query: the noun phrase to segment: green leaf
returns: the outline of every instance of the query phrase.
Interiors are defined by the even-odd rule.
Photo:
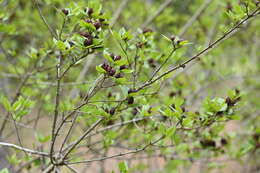
[[[10,101],[7,99],[8,98],[2,95],[0,98],[0,101],[3,105],[6,110],[6,111],[10,112],[12,109],[12,107]]]
[[[184,99],[180,97],[174,97],[173,100],[173,102],[175,106],[179,106],[183,105],[184,101]]]
[[[90,23],[86,22],[83,20],[82,19],[79,23],[80,26],[85,28],[87,30],[92,32],[96,31],[96,29],[94,25]]]
[[[48,142],[51,138],[51,136],[49,135],[45,136],[38,132],[36,132],[35,135],[36,139],[41,143],[43,143]]]
[[[96,65],[96,70],[101,73],[106,73],[106,72],[101,66],[101,65],[97,66]]]
[[[1,170],[0,173],[9,173],[9,170],[6,168],[5,168]]]
[[[106,50],[103,51],[103,56],[110,62],[114,62],[114,61],[111,56],[109,52]]]
[[[120,162],[118,165],[119,169],[121,173],[128,173],[129,171],[128,165],[127,165],[126,161],[122,161],[124,162]]]
[[[133,73],[134,70],[130,69],[125,69],[121,70],[122,72],[128,74],[129,73]]]

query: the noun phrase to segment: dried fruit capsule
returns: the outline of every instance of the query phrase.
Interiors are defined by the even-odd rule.
[[[90,23],[92,23],[92,20],[90,19],[85,19],[85,22]]]
[[[93,44],[93,40],[90,36],[89,38],[86,38],[84,42],[84,46],[89,46]]]
[[[132,97],[128,97],[127,102],[129,104],[133,104],[134,102],[134,98]]]
[[[221,141],[220,141],[222,145],[227,145],[228,143],[228,142],[225,138],[221,138]]]
[[[200,140],[200,144],[204,147],[214,147],[215,149],[216,145],[216,142],[212,140],[202,140],[201,142]]]
[[[108,72],[109,68],[109,65],[107,63],[103,63],[101,67],[106,71]]]
[[[177,37],[173,35],[171,36],[170,37],[171,41],[174,42],[176,38]]]
[[[109,98],[112,97],[112,93],[110,92],[109,92],[107,97]]]
[[[93,8],[88,8],[87,13],[90,17],[94,12]]]
[[[115,56],[114,57],[114,61],[116,61],[121,60],[121,56],[119,55]]]
[[[108,72],[110,76],[113,76],[116,72],[116,70],[111,68]]]
[[[109,113],[110,115],[114,115],[116,110],[117,109],[113,107],[113,108],[110,109]]]
[[[94,25],[96,29],[98,29],[103,25],[99,22],[95,22]]]
[[[99,18],[99,20],[100,22],[104,22],[106,20],[102,18]]]
[[[69,10],[63,8],[62,11],[64,15],[65,13],[66,17],[69,13]]]
[[[136,109],[135,107],[132,111],[133,116],[134,115],[137,115],[138,111],[137,107]]]
[[[128,67],[126,65],[122,65],[121,67],[120,65],[120,70],[126,69]]]
[[[92,37],[90,33],[88,32],[81,32],[80,35],[87,38]]]
[[[152,29],[146,28],[143,30],[143,34],[150,32],[153,32]]]
[[[122,78],[124,76],[120,73],[119,73],[115,75],[115,78]]]

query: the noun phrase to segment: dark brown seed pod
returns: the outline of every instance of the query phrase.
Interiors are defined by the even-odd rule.
[[[110,76],[114,76],[114,75],[116,72],[116,70],[111,68],[108,72]]]
[[[105,21],[105,19],[104,18],[100,18],[98,19],[101,23]]]
[[[107,97],[109,98],[112,97],[112,93],[110,92],[109,92]]]
[[[116,61],[121,60],[121,56],[119,55],[115,56],[114,57],[114,61]]]
[[[84,46],[89,46],[93,44],[93,39],[91,38],[86,38],[84,42]]]
[[[110,115],[114,115],[116,110],[117,109],[113,107],[113,108],[110,109],[109,113]]]
[[[128,97],[127,102],[129,104],[133,104],[134,102],[134,97]]]
[[[62,10],[63,14],[65,14],[67,16],[69,14],[69,10],[68,10],[64,8]]]
[[[97,30],[102,26],[101,22],[95,22],[94,25]]]
[[[201,140],[200,143],[203,147],[214,147],[215,149],[216,145],[216,142],[212,140]]]
[[[228,143],[228,142],[225,138],[221,138],[221,142],[220,140],[221,144],[222,145],[227,145]]]
[[[177,93],[175,92],[170,92],[169,95],[169,97],[173,97],[177,95]]]
[[[149,28],[145,28],[143,31],[143,34],[151,32],[153,32],[153,30]]]
[[[115,76],[115,78],[122,78],[123,77],[122,73],[117,73]]]
[[[122,65],[121,67],[120,65],[120,70],[126,69],[128,67],[126,65]]]
[[[92,20],[90,19],[85,19],[85,22],[90,23],[92,23]]]
[[[132,108],[132,113],[133,115],[137,115],[138,111],[137,107],[136,109],[135,107],[133,110]]]
[[[88,8],[87,13],[90,17],[94,12],[93,8]]]
[[[109,68],[109,64],[105,63],[103,63],[101,67],[106,71],[108,72]]]
[[[80,32],[80,35],[87,38],[92,37],[90,33],[88,32]]]
[[[171,36],[170,37],[171,41],[174,42],[176,38],[176,37],[177,36],[173,35]]]

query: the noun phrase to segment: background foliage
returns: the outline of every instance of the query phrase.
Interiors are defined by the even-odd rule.
[[[259,152],[260,144],[260,104],[259,99],[260,93],[259,28],[259,1],[215,0],[113,0],[101,1],[41,0],[1,0],[0,17],[0,91],[1,113],[0,127],[1,147],[1,173],[10,172],[120,172],[124,173],[139,172],[173,173],[178,172],[231,172],[231,167],[237,167],[243,172],[258,172],[260,168]]]

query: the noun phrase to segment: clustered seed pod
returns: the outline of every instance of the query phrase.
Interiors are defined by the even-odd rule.
[[[148,58],[148,63],[150,67],[155,68],[156,67],[155,63],[156,63],[154,59],[150,58],[149,60]]]
[[[131,112],[132,112],[133,115],[137,115],[138,111],[138,109],[137,108],[133,108]]]
[[[123,77],[122,73],[117,73],[115,76],[115,78],[122,78]]]
[[[110,115],[114,115],[116,110],[116,108],[114,107],[110,109],[109,112]]]
[[[94,24],[93,24],[97,30],[102,26],[101,22],[97,21],[98,22],[94,22]]]
[[[109,76],[114,76],[116,72],[116,70],[112,68],[109,64],[105,63],[103,63],[101,67],[107,72]]]
[[[145,28],[143,31],[143,34],[153,32],[153,30],[149,28]]]
[[[225,100],[225,101],[229,108],[230,107],[231,107],[235,105],[241,98],[239,97],[235,99],[232,100],[230,97],[227,97]]]
[[[110,92],[109,92],[107,97],[109,98],[112,97],[112,93]]]
[[[169,93],[169,97],[173,97],[177,95],[177,93],[172,91],[172,92]]]
[[[90,37],[92,37],[90,33],[88,32],[80,32],[80,35],[87,38]]]
[[[90,19],[85,19],[85,22],[88,23],[92,23],[92,20]]]
[[[173,35],[171,36],[170,37],[171,41],[174,42],[176,38],[176,37],[177,36]]]
[[[87,13],[90,17],[94,12],[93,8],[89,8],[87,9]]]
[[[114,55],[114,61],[116,61],[121,60],[121,56],[120,55],[116,55],[115,57]]]
[[[225,138],[221,138],[221,142],[220,140],[221,144],[222,145],[227,145],[228,143],[228,142]]]
[[[200,143],[203,147],[214,147],[215,149],[216,145],[216,142],[212,140],[201,140]]]
[[[93,44],[93,38],[91,37],[87,37],[84,41],[84,46],[89,46]]]
[[[120,70],[127,69],[127,66],[126,65],[122,65],[121,67],[120,65]]]
[[[132,97],[128,97],[127,100],[128,105],[129,104],[133,104],[134,102],[134,97],[130,96]]]
[[[62,10],[63,14],[65,14],[67,16],[69,14],[69,10],[68,10],[64,8]]]

